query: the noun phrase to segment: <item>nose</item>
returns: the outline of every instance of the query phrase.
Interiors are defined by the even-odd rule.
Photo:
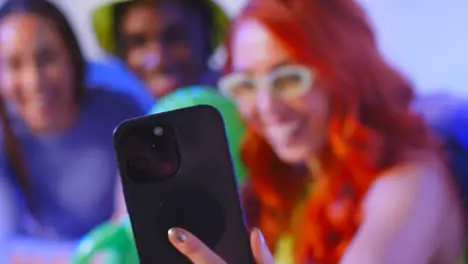
[[[26,68],[24,74],[23,79],[24,88],[30,91],[39,92],[41,88],[41,71],[38,65],[30,65],[32,66]]]
[[[260,115],[265,122],[266,120],[274,118],[275,115],[276,117],[280,107],[280,103],[278,99],[274,97],[271,91],[268,87],[264,86],[259,88],[257,93],[256,100],[257,110],[259,115]]]
[[[141,62],[144,69],[149,71],[158,69],[162,66],[165,59],[164,57],[164,53],[162,45],[160,45],[157,41],[153,41],[149,43],[142,58],[142,62]]]

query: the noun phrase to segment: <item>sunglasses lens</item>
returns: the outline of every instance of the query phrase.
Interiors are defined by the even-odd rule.
[[[275,77],[271,79],[271,85],[273,90],[278,96],[285,97],[293,97],[302,95],[309,87],[310,85],[308,81],[307,74],[305,71],[294,71],[287,71],[280,73],[278,73]]]
[[[233,95],[236,97],[239,97],[248,96],[248,95],[253,93],[254,91],[254,86],[253,82],[246,80],[244,80],[233,85],[231,90]]]
[[[257,90],[264,86],[266,87],[274,94],[278,97],[285,98],[293,98],[301,96],[311,88],[313,76],[313,72],[306,68],[297,66],[284,66],[270,73],[265,80],[264,78],[257,79],[245,74],[236,74],[225,76],[220,82],[219,86],[222,93],[237,100],[242,100],[255,98],[255,94]]]
[[[255,86],[253,80],[252,80],[246,76],[234,76],[230,77],[226,77],[221,83],[220,87],[223,93],[224,94],[237,100],[240,99],[245,99],[249,98],[253,96],[255,92]]]

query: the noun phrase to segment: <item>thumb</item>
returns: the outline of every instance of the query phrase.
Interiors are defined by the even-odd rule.
[[[254,229],[251,234],[251,239],[250,237],[252,250],[256,263],[259,264],[274,264],[275,262],[267,246],[264,238],[262,233],[259,228],[254,228]]]
[[[225,262],[201,241],[196,237],[192,234],[186,230],[178,228],[171,228],[168,233],[170,242],[184,255],[188,258],[195,264],[226,264]]]

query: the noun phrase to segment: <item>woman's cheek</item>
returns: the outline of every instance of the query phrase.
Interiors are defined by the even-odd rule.
[[[250,119],[253,114],[254,110],[252,106],[252,105],[240,100],[236,100],[235,103],[237,109],[242,118],[247,121]]]
[[[1,96],[7,100],[13,98],[14,94],[14,87],[17,86],[18,86],[18,78],[15,78],[9,74],[1,74],[0,77],[0,86]]]
[[[255,104],[251,103],[243,102],[239,102],[239,100],[236,104],[239,112],[241,116],[246,123],[249,128],[254,129],[255,132],[261,132],[261,121],[257,111],[256,110]]]

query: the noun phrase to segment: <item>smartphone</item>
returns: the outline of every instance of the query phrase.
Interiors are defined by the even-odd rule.
[[[181,227],[193,233],[228,263],[233,264],[254,263],[251,252],[249,238],[244,219],[223,121],[221,114],[213,106],[201,105],[123,121],[114,132],[114,142],[126,204],[141,264],[168,263],[173,264],[191,263],[171,245],[168,239],[168,230],[173,227]]]

